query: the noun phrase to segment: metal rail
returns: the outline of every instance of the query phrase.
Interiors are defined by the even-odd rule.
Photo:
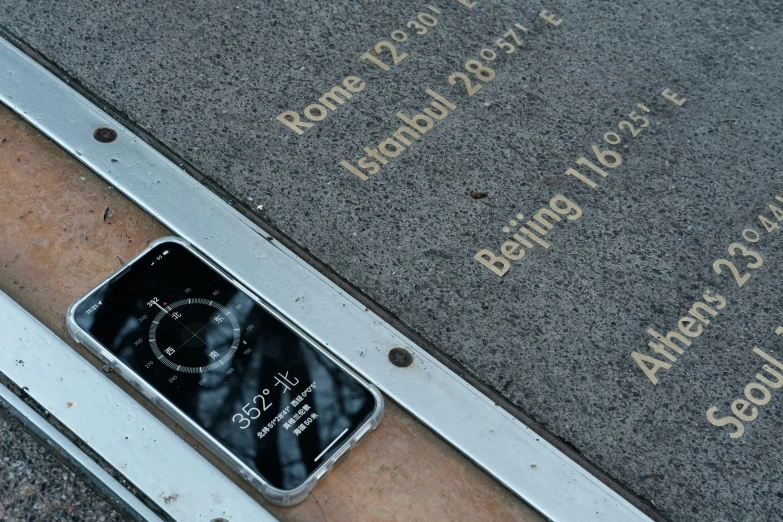
[[[44,409],[95,451],[137,488],[145,493],[162,511],[176,520],[208,522],[217,519],[272,522],[276,519],[160,421],[6,295],[0,291],[0,371],[21,388]],[[26,424],[34,426],[66,453],[69,458],[91,474],[107,491],[146,520],[154,522],[161,520],[99,466],[4,386],[0,386],[0,400],[9,404],[21,414]]]
[[[136,520],[140,522],[162,522],[161,518],[145,505],[73,443],[48,422],[32,408],[5,386],[0,385],[0,407],[9,411],[30,430],[69,463],[87,476],[98,489],[119,505]],[[0,314],[8,311],[0,303]]]

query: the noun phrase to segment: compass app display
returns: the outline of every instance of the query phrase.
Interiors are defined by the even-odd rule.
[[[77,307],[75,318],[78,325],[101,343],[226,448],[277,489],[290,490],[302,484],[308,476],[370,418],[376,406],[375,399],[367,388],[270,314],[266,310],[178,243],[161,243],[131,265],[129,269],[95,291]]]

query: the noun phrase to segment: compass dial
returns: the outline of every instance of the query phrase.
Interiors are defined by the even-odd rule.
[[[240,342],[240,327],[235,317],[225,306],[211,300],[199,298],[189,298],[169,304],[153,302],[160,310],[153,320],[149,330],[149,345],[159,361],[175,371],[186,373],[203,373],[226,364],[237,349]]]

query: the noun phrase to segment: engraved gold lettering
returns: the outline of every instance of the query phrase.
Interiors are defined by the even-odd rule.
[[[403,134],[407,134],[415,140],[419,140],[420,135],[410,128],[406,126],[402,126],[394,133],[394,137],[405,145],[410,145],[411,141],[406,138]]]
[[[333,89],[319,98],[319,103],[329,109],[334,111],[336,107],[333,102],[337,103],[339,105],[343,105],[348,100],[352,98],[352,94],[346,90],[340,87],[334,87]]]
[[[544,216],[548,216],[556,222],[560,222],[561,220],[560,216],[548,209],[542,208],[536,214],[533,218],[537,221],[543,226],[550,230],[554,227],[554,223],[546,220]]]
[[[560,25],[563,21],[562,19],[558,18],[551,12],[546,10],[542,10],[539,14],[539,17],[556,27]]]
[[[449,109],[454,110],[457,106],[431,89],[427,89],[426,93],[437,101],[431,101],[430,106],[411,118],[400,112],[395,115],[406,124],[397,128],[391,136],[380,141],[376,148],[365,146],[363,150],[368,155],[356,162],[358,166],[371,174],[377,173],[381,168],[389,163],[389,158],[395,158],[405,151],[407,146],[412,145],[413,141],[421,139],[423,135],[433,128],[436,121],[444,120],[450,114]],[[349,166],[353,166],[351,162],[344,160],[341,164],[352,173],[356,174]],[[364,172],[359,171],[362,175],[367,176]]]
[[[544,248],[549,249],[551,245],[531,231],[524,227],[520,227],[519,230],[521,232],[538,244]]]
[[[753,350],[754,353],[758,355],[764,359],[768,362],[776,366],[781,369],[783,369],[783,365],[778,361],[757,347],[756,346]]]
[[[304,112],[306,117],[312,121],[320,121],[326,118],[328,113],[325,107],[319,104],[311,104],[305,108]]]
[[[380,166],[377,162],[371,161],[366,156],[357,162],[358,166],[363,169],[367,170],[370,175],[375,174],[380,171]]]
[[[678,340],[680,342],[686,347],[688,347],[692,344],[691,341],[679,333],[672,331],[668,332],[665,336],[660,334],[656,330],[649,328],[646,332],[679,354],[684,354],[683,350],[675,344],[674,339]],[[651,341],[647,344],[651,346],[658,344]]]
[[[347,169],[352,173],[359,177],[361,179],[365,181],[369,178],[368,177],[347,161],[344,160],[340,162],[340,165]]]
[[[579,219],[582,215],[582,211],[579,205],[578,205],[561,194],[558,194],[550,200],[550,208],[562,216],[571,221]],[[565,205],[564,209],[561,205]]]
[[[523,258],[525,254],[525,249],[521,248],[519,243],[511,241],[507,241],[501,245],[501,252],[504,256],[510,260],[514,261],[519,260]]]
[[[511,236],[524,246],[528,248],[528,249],[533,248],[533,244],[529,242],[529,241],[518,234],[513,234],[515,235]]]
[[[631,355],[634,360],[642,370],[647,377],[649,378],[653,385],[657,385],[659,381],[656,375],[657,371],[662,368],[667,369],[671,368],[671,364],[638,352],[633,352]]]
[[[510,269],[510,262],[503,257],[497,256],[490,250],[486,249],[482,249],[473,257],[484,266],[490,269],[492,272],[501,277]]]
[[[756,378],[763,383],[770,387],[774,389],[779,389],[783,384],[783,375],[770,366],[768,365],[764,365],[762,370],[773,376],[777,380],[773,383],[762,374],[756,374]]]
[[[477,1],[461,0],[457,0],[460,4],[468,8],[468,9],[472,9],[477,5]]]
[[[706,312],[712,316],[716,316],[718,312],[713,309],[707,305],[701,302],[695,302],[691,308],[688,313],[695,318],[702,322],[703,324],[708,325],[710,324],[710,320],[706,318],[701,314],[697,311],[700,309]]]
[[[688,99],[682,98],[678,98],[678,94],[674,92],[667,88],[662,91],[661,95],[671,101],[678,106],[682,106]]]
[[[572,168],[568,168],[565,172],[566,175],[573,176],[575,177],[592,188],[597,187],[597,184],[591,180],[587,178],[578,171]]]
[[[770,220],[764,216],[759,215],[759,219],[760,223],[762,224],[767,232],[771,232],[776,229],[780,226]],[[774,205],[770,205],[771,208]]]
[[[422,114],[417,114],[412,118],[407,118],[403,113],[399,112],[395,115],[404,122],[415,129],[419,133],[423,134],[432,129],[433,125],[433,121],[428,117]],[[418,124],[423,120],[425,122],[422,124]]]
[[[529,228],[531,228],[543,236],[547,234],[548,230],[542,228],[532,221],[533,220],[526,222],[526,224]],[[549,248],[548,246],[545,248]]]
[[[746,385],[744,390],[744,394],[749,401],[755,404],[760,406],[769,403],[772,397],[771,393],[764,385],[757,383],[753,382]],[[758,398],[753,392],[754,390],[762,393],[762,398]]]
[[[741,420],[746,421],[752,421],[756,419],[758,415],[758,409],[751,405],[748,401],[738,399],[733,402],[731,406],[731,410],[734,415]],[[747,413],[749,409],[750,409],[750,413]]]
[[[383,165],[388,164],[388,160],[376,149],[373,149],[369,147],[365,147],[363,150],[371,157],[379,162]]]
[[[348,76],[343,80],[343,84],[346,89],[353,93],[357,93],[362,91],[366,88],[366,83],[359,78],[355,76]]]
[[[713,296],[711,290],[706,290],[703,295],[703,299],[708,303],[712,304],[717,303],[715,306],[718,310],[723,310],[725,307],[727,302],[725,298],[717,294]]]
[[[701,335],[703,331],[703,327],[697,323],[695,319],[691,317],[681,317],[678,323],[678,327],[681,332],[692,339]],[[693,329],[693,325],[697,325],[695,329]]]
[[[314,123],[302,122],[300,117],[295,111],[286,111],[278,115],[276,119],[300,135],[304,133],[303,129],[309,128],[314,126]]]
[[[343,87],[335,86],[319,97],[318,102],[306,106],[303,112],[303,117],[310,121],[303,121],[299,113],[295,111],[284,111],[275,118],[298,135],[302,135],[306,129],[313,127],[317,123],[327,118],[330,113],[329,111],[334,111],[353,98],[353,93],[358,93],[364,90],[367,84],[358,77],[354,76],[348,76],[343,79]]]
[[[384,156],[392,158],[397,157],[405,148],[393,139],[388,137],[386,140],[382,141],[379,145],[378,149]]]
[[[713,425],[717,427],[722,427],[728,425],[732,425],[737,429],[734,431],[729,433],[729,437],[733,439],[741,437],[745,433],[744,425],[739,420],[732,416],[728,416],[720,418],[716,418],[714,414],[718,412],[718,407],[712,407],[707,410],[707,420]]]
[[[432,109],[428,108],[424,109],[423,112],[434,119],[438,120],[442,120],[448,116],[448,112],[442,105],[437,102],[432,102],[431,106],[439,112],[435,113]]]
[[[760,373],[756,373],[755,377],[759,382],[750,382],[744,387],[743,392],[745,399],[735,399],[731,404],[731,411],[735,417],[728,416],[720,419],[715,419],[714,413],[718,411],[718,407],[711,407],[707,412],[708,421],[715,426],[720,427],[730,424],[734,425],[737,429],[728,435],[733,439],[741,437],[745,433],[744,425],[739,421],[751,422],[759,418],[759,409],[755,406],[763,406],[769,403],[773,397],[770,389],[780,389],[783,385],[783,375],[770,365],[765,364],[762,370],[775,378],[774,382]],[[783,369],[783,365],[771,356],[757,347],[754,347],[752,352],[779,369]],[[783,334],[783,327],[778,327],[775,331],[778,335]]]

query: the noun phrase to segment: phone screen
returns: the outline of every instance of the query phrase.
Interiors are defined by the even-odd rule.
[[[127,269],[98,289],[79,305],[75,312],[75,322],[273,487],[287,491],[296,488],[370,418],[376,406],[375,398],[366,387],[179,243],[167,242],[156,246]]]

